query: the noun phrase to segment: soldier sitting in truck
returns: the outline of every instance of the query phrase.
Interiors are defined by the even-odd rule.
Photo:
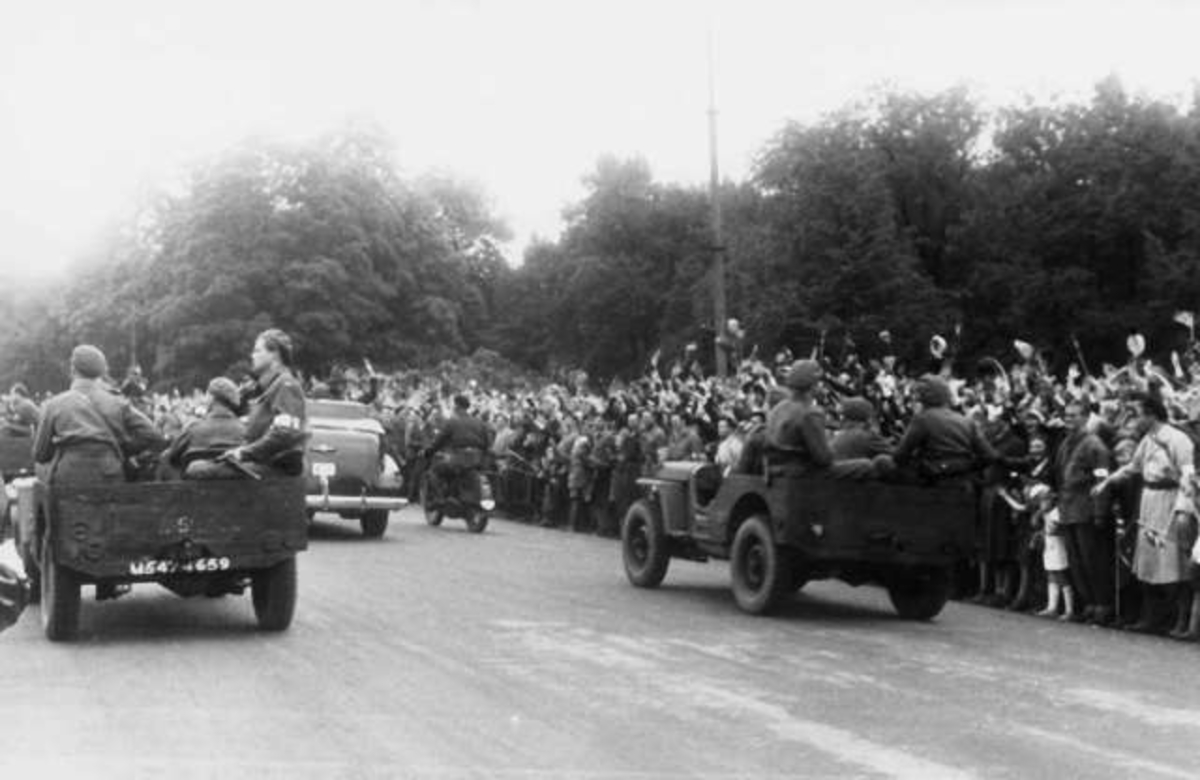
[[[999,456],[982,434],[977,425],[965,416],[951,409],[951,391],[945,381],[933,375],[925,375],[916,387],[918,410],[898,444],[893,455],[896,464],[926,481],[940,481],[948,479],[960,479],[978,471],[984,466],[999,460]]]
[[[225,377],[216,377],[207,386],[207,411],[204,417],[191,423],[172,443],[164,455],[164,461],[172,469],[187,479],[225,479],[242,477],[242,473],[221,456],[243,443],[246,428],[236,415],[241,404],[239,391],[233,381]]]
[[[127,399],[111,391],[101,379],[108,373],[105,355],[93,345],[80,345],[73,350],[70,360],[72,379],[70,389],[51,398],[43,408],[34,439],[34,458],[38,464],[50,463],[49,484],[111,482],[125,481],[125,460],[147,450],[157,450],[166,443],[149,418],[134,408]]]
[[[786,375],[784,384],[790,391],[790,397],[776,404],[768,413],[765,431],[765,452],[771,469],[778,468],[781,473],[798,474],[828,468],[834,461],[825,433],[825,418],[813,395],[822,378],[822,369],[815,360],[801,360],[795,362]]]

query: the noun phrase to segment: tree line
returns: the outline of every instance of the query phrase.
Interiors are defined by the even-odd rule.
[[[254,140],[213,158],[143,203],[77,264],[66,283],[32,296],[3,296],[0,310],[14,326],[0,340],[0,369],[45,389],[62,386],[69,345],[85,339],[106,348],[115,367],[135,361],[164,386],[189,386],[243,368],[249,334],[272,325],[296,335],[302,369],[315,374],[368,357],[379,369],[410,368],[487,349],[535,369],[580,366],[597,378],[638,373],[655,350],[711,341],[715,334],[710,290],[712,248],[706,189],[656,181],[646,160],[602,157],[585,177],[586,195],[566,210],[562,236],[530,246],[520,266],[509,267],[498,248],[509,234],[478,187],[451,177],[407,177],[382,134],[358,127],[302,145]],[[747,180],[722,184],[729,312],[744,327],[747,348],[868,352],[886,329],[902,358],[919,362],[935,332],[952,339],[962,361],[988,354],[1006,357],[1014,337],[1035,343],[1058,361],[1116,359],[1129,331],[1137,328],[1159,352],[1183,346],[1188,336],[1170,317],[1200,304],[1200,99],[1186,106],[1130,92],[1110,77],[1085,101],[1045,105],[1032,102],[987,111],[962,87],[934,94],[881,91],[810,124],[788,122],[763,145]]]

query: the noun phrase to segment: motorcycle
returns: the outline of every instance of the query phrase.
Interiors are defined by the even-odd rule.
[[[465,519],[468,532],[479,533],[484,532],[489,520],[489,514],[495,507],[490,484],[479,469],[470,468],[459,471],[451,484],[447,484],[436,468],[429,468],[422,476],[420,488],[420,500],[428,525],[439,526],[445,518]]]

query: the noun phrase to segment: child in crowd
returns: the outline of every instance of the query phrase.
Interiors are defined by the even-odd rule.
[[[1051,617],[1058,616],[1060,603],[1063,611],[1060,620],[1067,621],[1074,619],[1076,614],[1074,592],[1069,579],[1069,559],[1067,546],[1063,530],[1059,522],[1059,511],[1054,505],[1053,494],[1048,488],[1037,497],[1039,504],[1038,513],[1041,518],[1044,534],[1043,565],[1047,579],[1047,606],[1036,614],[1041,617]]]

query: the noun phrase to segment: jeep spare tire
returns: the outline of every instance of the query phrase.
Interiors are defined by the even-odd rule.
[[[668,542],[662,520],[657,510],[647,500],[638,500],[629,508],[622,522],[621,534],[623,561],[627,578],[635,587],[652,588],[659,586],[665,577],[670,560]]]

